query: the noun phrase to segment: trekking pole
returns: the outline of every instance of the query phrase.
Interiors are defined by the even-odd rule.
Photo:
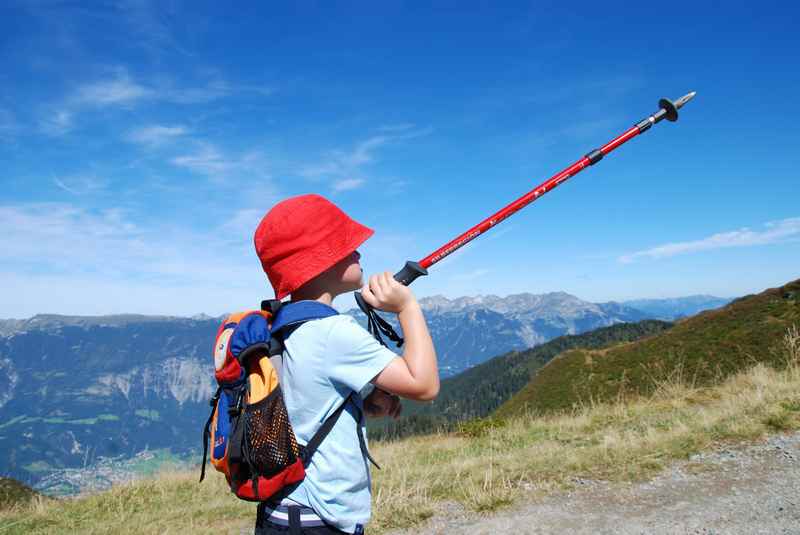
[[[665,97],[659,100],[659,110],[636,124],[601,147],[593,150],[571,165],[556,174],[538,186],[417,262],[407,261],[404,267],[394,275],[395,279],[405,285],[409,285],[419,277],[428,274],[428,268],[451,254],[542,196],[586,168],[599,162],[602,158],[628,141],[647,130],[664,119],[674,123],[678,118],[678,110],[697,94],[694,90],[673,102]],[[394,333],[397,340],[385,331],[387,323],[363,300],[360,292],[355,292],[356,301],[368,318],[370,332],[382,343],[378,330],[402,345],[402,339]]]

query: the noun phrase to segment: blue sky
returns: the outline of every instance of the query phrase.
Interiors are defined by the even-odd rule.
[[[0,317],[27,317],[36,313],[97,314],[128,312],[186,315],[252,308],[271,294],[252,248],[252,232],[265,211],[282,197],[311,192],[323,193],[377,233],[362,249],[365,271],[399,270],[405,260],[420,258],[657,109],[657,99],[699,91],[674,125],[665,121],[436,266],[412,287],[418,296],[563,291],[594,301],[707,293],[733,297],[800,278],[800,190],[797,170],[799,69],[798,6],[790,2],[672,3],[668,5],[573,3],[359,2],[238,3],[104,2],[88,8],[78,3],[6,2],[0,8],[0,216]]]

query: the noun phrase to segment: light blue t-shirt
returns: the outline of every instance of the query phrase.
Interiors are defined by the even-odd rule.
[[[300,443],[306,444],[323,423],[346,399],[352,392],[361,392],[397,355],[379,343],[349,315],[338,315],[306,322],[294,330],[285,342],[282,362],[281,383],[290,422]],[[312,508],[327,522],[338,529],[352,534],[358,524],[364,525],[369,521],[371,509],[371,483],[368,460],[362,455],[357,432],[363,433],[366,439],[365,425],[359,413],[362,408],[362,398],[356,394],[357,409],[350,403],[312,457],[304,480],[288,495],[288,499]]]

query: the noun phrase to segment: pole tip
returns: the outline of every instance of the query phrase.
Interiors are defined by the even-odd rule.
[[[673,102],[669,99],[663,97],[659,102],[659,107],[663,109],[664,113],[663,117],[672,122],[676,121],[678,118],[678,110],[696,95],[696,91],[692,91]]]
[[[693,98],[694,98],[697,92],[696,91],[692,91],[680,98],[675,102],[675,106],[678,110],[679,109]]]

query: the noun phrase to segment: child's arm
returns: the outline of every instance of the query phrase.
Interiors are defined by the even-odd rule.
[[[423,400],[433,400],[439,393],[439,380],[436,353],[420,306],[410,289],[396,281],[388,271],[382,274],[371,276],[368,284],[362,288],[362,294],[366,302],[375,308],[397,314],[402,328],[405,341],[404,357],[393,359],[371,382],[382,389],[408,399]]]

